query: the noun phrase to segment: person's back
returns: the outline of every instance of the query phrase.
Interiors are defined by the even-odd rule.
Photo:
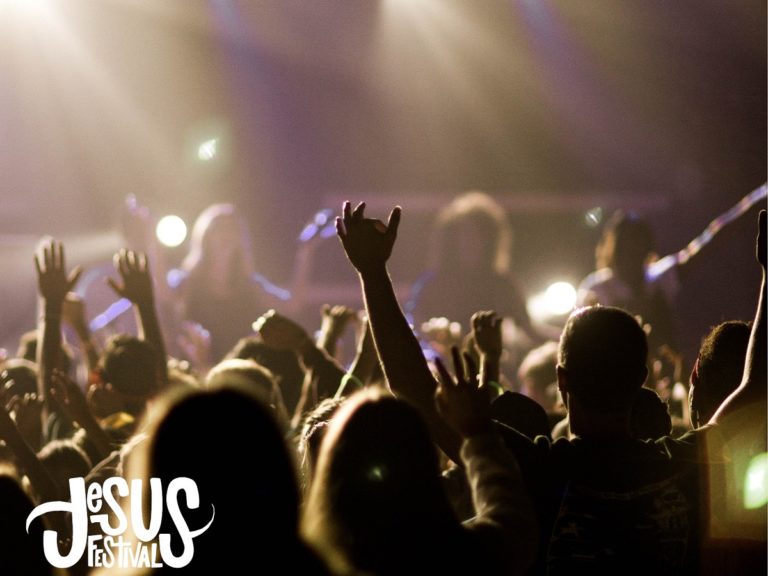
[[[553,574],[680,573],[690,566],[695,549],[696,471],[678,445],[669,447],[663,442],[642,441],[633,437],[631,412],[646,376],[647,343],[645,334],[634,318],[618,308],[591,307],[575,311],[564,328],[558,353],[558,385],[569,412],[573,440],[562,439],[552,443],[540,437],[533,443],[511,429],[505,429],[507,443],[516,455],[538,508],[543,546],[540,551],[539,568]]]

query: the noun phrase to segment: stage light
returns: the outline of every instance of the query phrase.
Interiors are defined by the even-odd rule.
[[[568,282],[562,281],[552,283],[544,292],[535,295],[528,299],[527,304],[528,312],[533,319],[541,322],[562,316],[570,312],[574,308],[577,298],[577,292],[573,285]]]
[[[603,217],[603,209],[600,207],[596,207],[589,210],[585,213],[584,218],[586,225],[592,228],[594,228],[600,225],[602,221]]]
[[[576,289],[570,283],[561,281],[554,283],[548,287],[545,293],[545,299],[548,310],[553,315],[562,315],[571,311],[576,303],[577,296]]]
[[[744,505],[745,509],[756,509],[765,505],[768,500],[768,453],[763,453],[754,457],[750,463],[745,478],[743,494],[744,494]]]
[[[197,155],[198,159],[205,162],[213,160],[217,156],[218,150],[218,138],[212,138],[203,142],[198,146]]]
[[[185,240],[187,233],[187,227],[184,221],[179,217],[175,215],[167,215],[159,220],[156,229],[156,234],[159,241],[164,245],[170,247],[174,247],[178,246]]]

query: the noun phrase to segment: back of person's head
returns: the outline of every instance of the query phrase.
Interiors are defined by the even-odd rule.
[[[70,478],[86,477],[91,469],[91,461],[83,449],[82,449],[74,440],[69,439],[65,440],[54,440],[45,445],[38,453],[38,457],[45,466],[54,481],[59,488],[60,492],[64,494],[68,493],[68,482]]]
[[[714,327],[703,340],[696,363],[690,379],[691,386],[689,399],[691,410],[691,420],[694,427],[698,427],[707,423],[722,403],[740,384],[744,369],[747,347],[751,330],[750,324],[739,321],[728,321]]]
[[[16,395],[22,397],[26,394],[32,394],[37,393],[37,367],[33,362],[19,358],[10,359],[3,364],[0,373],[0,396],[4,397],[6,402]]]
[[[304,482],[309,486],[319,456],[321,445],[330,424],[332,418],[345,401],[345,398],[325,398],[314,409],[305,416],[302,425],[298,448],[301,459],[301,465]]]
[[[524,358],[518,370],[518,379],[523,393],[537,402],[547,411],[552,412],[557,401],[556,374],[558,343],[551,341],[531,350]]]
[[[421,566],[425,555],[436,557],[444,552],[434,545],[442,540],[444,545],[459,526],[440,484],[437,454],[426,427],[417,411],[409,405],[379,392],[367,390],[351,396],[334,417],[326,434],[305,510],[305,531],[310,540],[330,555],[332,563],[375,573],[391,573],[406,566]]]
[[[227,354],[226,359],[236,359],[251,360],[264,367],[272,373],[280,388],[285,403],[289,411],[293,410],[298,402],[304,377],[304,373],[294,352],[290,350],[278,350],[269,347],[257,336],[249,336],[239,340],[233,349]]]
[[[491,402],[491,418],[512,428],[529,438],[533,439],[540,435],[549,437],[550,429],[548,417],[543,407],[534,400],[520,393],[506,391]]]
[[[647,361],[648,349],[646,335],[634,317],[621,309],[612,307],[593,306],[577,309],[571,314],[562,333],[558,353],[558,369],[564,371],[567,379],[568,394],[576,398],[584,409],[595,414],[605,414],[615,411],[629,412],[639,389],[647,377]]]
[[[123,399],[128,412],[139,413],[147,401],[158,391],[160,384],[160,375],[158,369],[157,351],[150,343],[129,335],[121,334],[112,337],[108,340],[99,361],[100,375],[104,384],[109,384]]]
[[[634,438],[642,440],[649,439],[658,439],[671,434],[672,430],[672,421],[667,406],[655,391],[644,387],[639,390],[632,409],[630,420],[631,433]]]
[[[148,438],[134,449],[127,467],[130,478],[160,478],[165,488],[174,478],[187,477],[195,481],[200,497],[199,508],[183,512],[191,530],[202,528],[214,517],[211,528],[195,540],[195,555],[190,569],[206,566],[231,566],[237,562],[251,562],[254,553],[266,555],[284,543],[286,547],[297,542],[299,497],[294,468],[282,435],[270,411],[253,393],[238,386],[222,386],[216,389],[182,394],[165,410],[159,410],[147,427]],[[166,513],[160,532],[172,533],[172,546],[178,542],[177,531]]]
[[[647,223],[635,214],[616,211],[606,222],[597,253],[598,267],[612,267],[619,277],[634,286],[639,284],[644,279],[644,266],[649,256],[655,249],[653,234]]]
[[[0,507],[3,511],[0,515],[0,565],[2,569],[2,574],[13,574],[34,576],[41,575],[50,575],[55,573],[51,565],[46,560],[43,550],[43,532],[46,527],[41,517],[31,523],[28,534],[25,528],[26,519],[33,510],[34,506],[30,498],[25,494],[17,479],[0,470]]]
[[[509,271],[512,239],[512,230],[503,207],[488,194],[480,191],[469,191],[457,197],[439,212],[436,221],[431,249],[431,268],[441,270],[450,266],[457,257],[472,257],[477,264],[477,270],[505,274]],[[465,253],[471,244],[471,254]],[[462,241],[465,236],[468,242]]]
[[[271,372],[264,367],[251,360],[229,359],[220,362],[211,369],[206,377],[205,386],[210,389],[214,389],[224,386],[238,386],[248,390],[266,405],[273,408],[280,418],[285,418],[285,411],[277,384]]]

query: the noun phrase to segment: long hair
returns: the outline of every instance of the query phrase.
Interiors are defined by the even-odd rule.
[[[431,270],[444,271],[451,263],[451,256],[457,253],[457,232],[464,227],[471,227],[482,236],[483,245],[477,256],[481,264],[480,269],[491,271],[498,275],[504,275],[509,271],[512,246],[512,229],[503,207],[487,193],[479,191],[469,191],[458,196],[438,213],[433,233],[429,257],[429,266]]]
[[[205,274],[210,269],[212,261],[223,256],[212,245],[229,233],[234,252],[232,257],[239,268],[239,273],[246,278],[252,278],[254,267],[251,237],[244,219],[239,215],[235,206],[228,203],[221,203],[209,206],[198,216],[193,227],[189,251],[182,264],[182,270],[191,275]]]
[[[334,417],[323,441],[315,477],[308,496],[303,523],[305,536],[340,570],[357,569],[382,574],[402,573],[404,564],[413,568],[438,565],[446,543],[455,542],[461,528],[453,513],[440,483],[437,453],[424,423],[414,407],[380,392],[364,391],[349,399]]]
[[[189,569],[228,565],[249,559],[254,550],[274,551],[280,548],[298,547],[298,517],[299,495],[294,463],[288,452],[282,435],[270,411],[251,393],[234,386],[203,392],[187,392],[170,401],[170,408],[158,410],[147,425],[149,439],[141,444],[129,458],[129,477],[144,480],[144,506],[148,510],[148,478],[161,478],[164,489],[173,478],[188,477],[195,481],[200,494],[200,506],[184,514],[190,529],[200,529],[213,519],[210,529],[196,539],[194,557]],[[172,548],[176,543],[176,531],[165,513],[160,531],[172,534]]]

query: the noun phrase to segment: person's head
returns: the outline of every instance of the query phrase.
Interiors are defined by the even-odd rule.
[[[596,250],[596,263],[598,268],[611,267],[619,278],[634,286],[639,286],[643,283],[645,266],[655,249],[653,234],[647,223],[634,214],[621,211],[616,211],[607,221],[600,241]]]
[[[304,372],[294,352],[290,350],[277,350],[266,345],[259,336],[249,336],[239,340],[235,347],[227,354],[226,359],[234,358],[253,361],[269,370],[274,376],[280,388],[283,399],[289,411],[293,411],[299,399],[304,376]]]
[[[571,429],[577,434],[581,422],[577,421],[579,417],[588,416],[594,420],[628,417],[638,392],[648,374],[647,363],[648,349],[646,335],[634,317],[621,309],[612,307],[593,306],[577,309],[571,314],[563,330],[558,351],[557,375],[559,388],[571,416]],[[581,413],[578,418],[572,409],[577,404]]]
[[[447,270],[457,265],[462,269],[502,275],[508,272],[511,249],[512,233],[505,211],[490,195],[479,191],[470,191],[459,196],[439,212],[434,229],[431,251],[431,268],[439,270]]]
[[[253,393],[238,386],[222,386],[215,389],[182,394],[171,400],[168,408],[158,410],[146,427],[148,439],[135,447],[127,466],[128,478],[159,478],[165,488],[175,478],[184,477],[192,479],[198,488],[200,506],[183,512],[190,529],[199,529],[210,521],[215,509],[215,517],[209,529],[195,541],[195,554],[191,567],[232,565],[251,557],[254,551],[264,554],[297,540],[299,496],[293,463],[271,411]],[[165,513],[160,531],[172,534],[172,547],[178,542],[172,520]]]
[[[744,369],[747,348],[751,330],[750,324],[739,321],[729,321],[714,327],[702,342],[696,363],[690,377],[689,400],[692,426],[698,427],[707,423],[722,403],[740,384]]]
[[[187,272],[197,271],[202,274],[210,271],[214,263],[226,265],[230,273],[243,274],[249,276],[253,271],[251,238],[245,222],[234,205],[226,203],[210,205],[198,216],[192,229],[190,250],[181,267]]]
[[[377,573],[391,573],[406,562],[412,567],[420,564],[426,553],[434,558],[441,552],[431,546],[458,525],[440,483],[437,453],[426,427],[417,411],[408,404],[379,392],[367,390],[350,397],[333,418],[325,437],[305,510],[304,529],[310,541],[329,554],[331,563]]]
[[[37,369],[36,364],[27,360],[18,358],[11,359],[2,364],[2,371],[0,371],[0,397],[6,404],[14,397],[22,397],[27,394],[33,394],[37,393]]]
[[[671,434],[672,430],[672,422],[667,406],[661,399],[656,392],[648,388],[642,387],[639,391],[632,409],[630,422],[632,437],[642,440],[649,439],[658,439]]]
[[[43,549],[43,532],[46,528],[44,521],[39,518],[31,523],[28,534],[25,528],[26,519],[35,507],[30,499],[24,492],[18,480],[4,471],[0,471],[0,506],[2,510],[0,517],[0,541],[2,545],[0,552],[0,563],[3,574],[22,574],[32,576],[54,574],[54,568],[46,561]]]
[[[304,419],[300,436],[298,448],[301,464],[302,474],[305,485],[309,487],[317,463],[322,443],[332,418],[345,401],[345,398],[326,398],[319,403]]]
[[[557,400],[556,370],[558,346],[557,342],[552,341],[544,344],[530,351],[523,360],[518,370],[518,381],[521,387],[521,392],[535,401],[548,412],[554,411]]]
[[[518,393],[506,391],[491,402],[491,418],[512,428],[531,439],[540,435],[549,436],[550,432],[549,420],[543,407],[528,396]]]
[[[151,344],[132,336],[122,334],[111,337],[108,341],[99,360],[98,381],[89,391],[89,400],[98,413],[103,412],[97,404],[100,397],[108,395],[110,405],[135,416],[139,415],[145,408],[147,403],[159,390],[161,377],[158,367],[157,352]]]
[[[68,482],[70,478],[86,477],[91,469],[91,461],[83,449],[79,447],[75,441],[69,440],[54,440],[45,445],[38,453],[38,457],[48,471],[61,492],[66,494],[68,490]]]
[[[251,392],[263,403],[272,409],[281,426],[287,423],[287,413],[278,386],[272,373],[264,367],[251,360],[229,359],[220,362],[209,371],[206,377],[205,386],[210,389],[235,385]]]

